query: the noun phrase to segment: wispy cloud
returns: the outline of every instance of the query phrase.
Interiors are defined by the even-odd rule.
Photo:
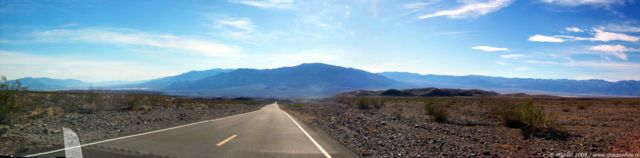
[[[199,39],[166,34],[158,34],[148,33],[140,31],[128,29],[106,28],[83,28],[81,29],[56,29],[41,31],[35,31],[26,35],[26,38],[34,42],[57,43],[96,43],[122,45],[135,45],[162,48],[166,48],[182,50],[191,53],[208,56],[230,56],[239,53],[239,49],[235,46]]]
[[[224,18],[219,18],[215,20],[215,28],[222,31],[221,32],[221,33],[227,36],[237,39],[247,39],[252,38],[255,36],[252,34],[256,33],[256,27],[251,20],[252,19],[241,17],[243,18],[222,17]]]
[[[205,24],[211,26],[216,30],[212,30],[209,34],[214,35],[220,35],[226,38],[232,38],[236,40],[241,40],[247,42],[263,42],[281,38],[282,36],[286,35],[284,32],[278,31],[265,32],[258,27],[253,21],[253,20],[247,17],[234,17],[215,15],[206,15],[209,20],[212,20]]]
[[[527,71],[532,69],[529,67],[516,67],[515,70],[518,71]]]
[[[579,33],[580,32],[584,32],[584,30],[577,27],[566,27],[565,30],[569,32]]]
[[[472,49],[479,50],[487,52],[492,52],[503,51],[507,51],[510,49],[506,48],[497,47],[481,45],[480,46],[476,46],[472,47]]]
[[[556,65],[575,67],[600,68],[598,69],[602,69],[621,70],[635,70],[640,69],[640,63],[630,62],[608,61],[580,61],[570,60],[567,62],[548,61],[534,60],[526,60],[523,62],[535,64]]]
[[[443,10],[433,13],[419,16],[418,19],[427,19],[429,18],[445,16],[452,19],[474,18],[491,13],[497,11],[502,8],[508,6],[511,2],[511,0],[490,0],[481,2],[475,1],[464,1],[464,5],[458,8],[449,10]]]
[[[538,42],[549,42],[560,43],[566,40],[583,41],[593,41],[604,42],[615,41],[632,42],[636,42],[640,41],[640,38],[622,33],[608,32],[600,28],[593,28],[592,31],[593,37],[583,37],[563,35],[559,35],[549,36],[536,34],[529,37],[529,41]],[[566,28],[567,31],[571,28]]]
[[[260,8],[267,9],[295,9],[294,0],[229,0],[230,3],[242,4]]]
[[[424,1],[416,2],[406,3],[401,6],[401,8],[409,10],[421,9],[425,7],[436,3],[440,1],[441,0],[432,0],[428,1]]]
[[[215,22],[217,22],[217,26],[215,26],[219,28],[226,27],[230,27],[241,30],[249,31],[253,31],[255,28],[255,26],[252,21],[248,18],[232,18],[228,17],[226,18],[219,19]]]
[[[534,35],[529,37],[528,40],[534,42],[546,42],[557,43],[561,43],[565,41],[564,39],[557,37],[553,36],[549,36],[537,34]]]
[[[613,56],[623,60],[627,60],[627,57],[626,52],[634,51],[638,51],[637,50],[630,48],[627,47],[623,45],[618,45],[599,45],[588,47],[588,51],[589,50],[596,52],[602,53],[607,56]]]
[[[632,42],[636,42],[640,40],[640,38],[632,36],[626,34],[620,33],[607,32],[602,29],[594,28],[595,36],[591,38],[586,39],[588,40],[597,41],[609,42],[607,41],[619,41]]]
[[[566,6],[576,6],[585,5],[598,6],[602,6],[607,7],[616,4],[625,4],[626,1],[624,0],[542,0],[540,1],[546,3],[550,4]]]
[[[609,24],[604,27],[608,30],[609,30],[617,32],[623,32],[636,33],[640,33],[640,25],[636,26],[631,24],[634,24],[635,23],[625,23],[621,24]],[[636,22],[635,24],[637,24]]]
[[[82,58],[59,56],[53,56],[35,55],[22,52],[17,52],[0,50],[0,72],[10,78],[33,77],[71,78],[87,81],[125,80],[135,80],[150,79],[170,75],[177,73],[170,70],[151,69],[151,66],[141,64],[118,61],[97,60]]]
[[[522,54],[504,54],[499,56],[502,58],[509,59],[520,59],[526,57],[526,55]]]

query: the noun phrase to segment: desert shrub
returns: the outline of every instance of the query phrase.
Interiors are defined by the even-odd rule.
[[[46,115],[50,117],[50,116],[54,116],[61,115],[64,113],[62,108],[58,107],[50,107],[46,109]]]
[[[5,124],[11,122],[11,118],[20,110],[19,107],[20,98],[22,94],[26,89],[21,85],[19,81],[12,83],[7,81],[6,77],[2,76],[0,82],[0,123]]]
[[[578,109],[581,110],[585,110],[587,106],[583,105],[578,105]]]
[[[358,109],[360,109],[365,110],[370,108],[370,104],[372,103],[371,99],[364,97],[360,97],[362,98],[358,99],[357,104],[356,102]]]
[[[99,106],[93,103],[87,103],[89,104],[84,104],[80,106],[77,110],[78,113],[85,114],[93,114],[97,112],[98,110],[99,112]]]
[[[382,99],[377,99],[374,101],[373,108],[378,109],[379,109],[384,106],[385,103],[384,102]]]
[[[85,103],[92,104],[96,104],[96,102],[98,102],[100,98],[100,94],[95,90],[91,90],[87,92],[83,96],[85,100]]]
[[[497,112],[502,121],[504,125],[508,127],[521,128],[526,128],[541,129],[549,127],[555,122],[553,115],[547,114],[545,113],[543,108],[539,106],[534,106],[533,101],[528,101],[518,105],[503,104],[498,107]]]
[[[304,105],[302,104],[290,104],[288,105],[290,108],[294,108],[299,109],[304,107]]]
[[[136,104],[132,106],[131,109],[131,110],[140,111],[148,111],[152,109],[152,106],[151,105],[143,104]]]
[[[143,104],[144,100],[144,96],[140,94],[128,94],[124,96],[124,103],[125,109],[130,110],[135,109]]]
[[[426,114],[431,116],[434,117],[435,121],[438,122],[446,122],[448,119],[448,114],[446,109],[444,105],[436,105],[434,102],[434,101],[429,100],[424,103],[424,107],[425,111]]]
[[[393,116],[397,119],[402,119],[404,116],[404,108],[400,107],[397,107],[392,113]]]

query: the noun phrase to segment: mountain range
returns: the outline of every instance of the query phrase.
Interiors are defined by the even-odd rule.
[[[426,87],[449,88],[476,89],[490,90],[502,93],[521,93],[544,94],[573,96],[640,97],[640,81],[631,80],[612,82],[601,80],[536,79],[528,78],[510,78],[472,75],[464,76],[436,75],[427,75],[405,72],[391,72],[373,73],[361,70],[319,63],[309,63],[295,66],[270,69],[214,69],[199,71],[192,71],[173,76],[143,81],[125,81],[90,83],[72,79],[33,78],[29,77],[18,79],[23,85],[32,90],[51,90],[84,89],[91,87],[99,87],[105,89],[139,89],[164,92],[168,94],[196,96],[240,96],[263,97],[323,97],[354,90],[364,89],[371,90],[421,88]]]

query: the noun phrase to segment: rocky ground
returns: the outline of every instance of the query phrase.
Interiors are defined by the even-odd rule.
[[[538,98],[534,99],[511,97],[440,97],[436,98],[414,97],[376,97],[376,103],[372,106],[362,107],[351,103],[344,98],[321,101],[310,101],[284,104],[282,107],[304,122],[321,128],[355,152],[362,156],[381,157],[543,157],[592,155],[603,153],[631,153],[640,154],[640,99],[600,99]],[[514,128],[505,126],[495,112],[500,105],[511,104],[519,104],[527,101],[533,101],[534,105],[542,107],[545,113],[554,118],[553,125],[543,129]],[[447,114],[447,121],[438,123],[433,116],[425,114],[424,103],[430,101],[445,105]]]
[[[222,117],[256,110],[265,105],[267,102],[255,101],[244,98],[236,100],[228,99],[192,99],[153,95],[139,95],[137,99],[133,99],[129,94],[97,94],[97,99],[86,100],[86,94],[69,94],[34,93],[22,98],[26,108],[14,116],[10,123],[0,124],[0,155],[12,155],[61,147],[63,143],[62,136],[62,127],[70,128],[76,132],[80,138],[81,142],[87,142],[112,137],[132,134],[175,126],[183,124]]]

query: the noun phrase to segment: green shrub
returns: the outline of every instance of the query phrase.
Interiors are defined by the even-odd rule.
[[[447,122],[448,118],[448,113],[444,105],[437,105],[432,101],[426,101],[424,104],[425,113],[428,115],[429,115],[433,116],[436,122]]]
[[[359,99],[356,104],[357,104],[358,109],[360,109],[365,110],[370,108],[370,104],[373,102],[371,100],[365,97],[363,97]]]
[[[144,102],[144,96],[140,94],[126,94],[124,97],[124,105],[126,110],[131,110],[138,107],[142,106],[142,105]]]
[[[497,112],[504,125],[508,127],[521,128],[526,128],[541,129],[549,127],[556,121],[553,116],[545,113],[543,108],[539,106],[534,106],[533,101],[528,101],[517,106],[505,104],[498,106]]]
[[[291,108],[302,108],[305,106],[302,104],[289,104],[288,106]]]
[[[5,124],[10,122],[12,117],[18,112],[19,108],[20,96],[23,94],[21,93],[27,89],[23,88],[18,80],[14,84],[7,81],[6,77],[2,76],[0,82],[0,123]]]

